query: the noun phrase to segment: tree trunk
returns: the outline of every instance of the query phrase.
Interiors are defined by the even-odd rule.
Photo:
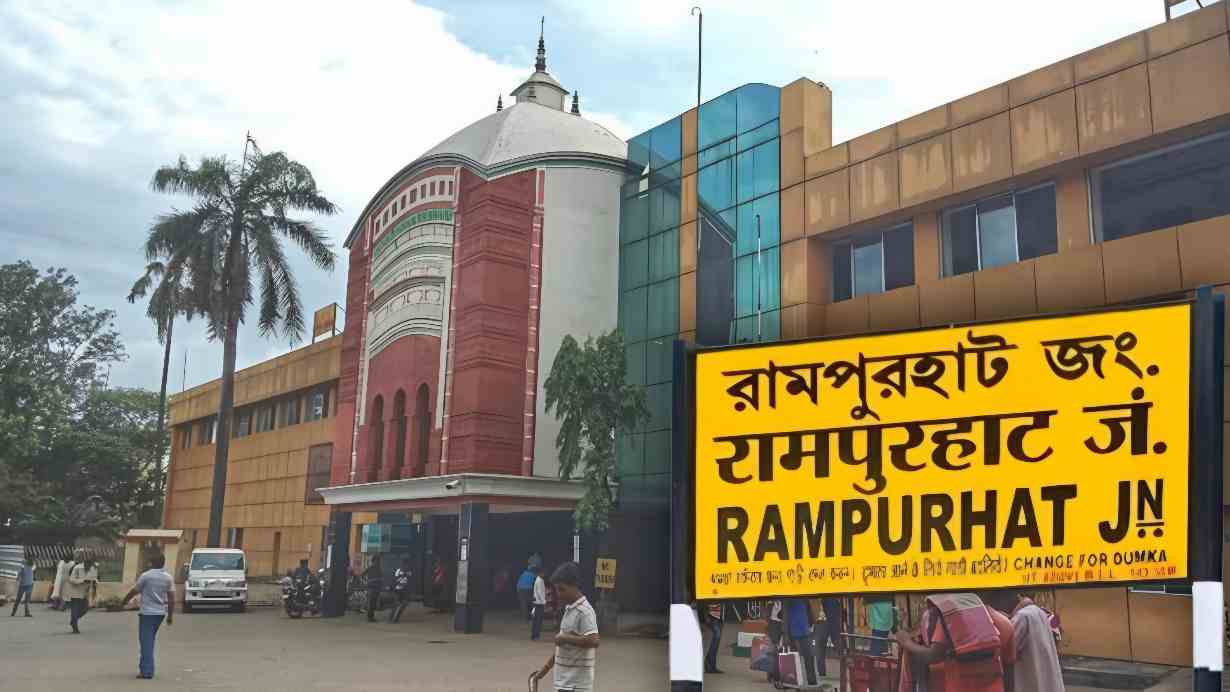
[[[238,319],[235,313],[228,316],[224,339],[224,357],[218,416],[216,427],[216,442],[209,528],[207,539],[207,547],[221,547],[222,519],[224,509],[230,434],[230,425],[233,407],[233,390],[236,360]]]
[[[158,439],[157,461],[159,473],[156,484],[159,501],[165,505],[164,493],[166,486],[166,473],[169,468],[169,464],[164,465],[166,452],[165,434],[167,388],[174,318],[173,314],[168,321],[165,336],[165,345],[161,379],[159,405],[157,421]]]

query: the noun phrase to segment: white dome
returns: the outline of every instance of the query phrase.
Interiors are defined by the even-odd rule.
[[[606,156],[626,160],[627,144],[605,128],[580,116],[564,112],[531,102],[520,102],[482,118],[447,138],[425,153],[419,160],[437,156],[459,156],[486,168],[523,158],[546,154],[577,154]]]

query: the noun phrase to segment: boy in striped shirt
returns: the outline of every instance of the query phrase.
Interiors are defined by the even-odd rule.
[[[570,562],[559,566],[552,575],[551,582],[556,591],[560,603],[566,604],[560,618],[560,630],[555,639],[555,649],[552,655],[536,675],[537,681],[545,678],[548,673],[554,671],[554,692],[592,692],[594,688],[594,675],[596,660],[596,650],[600,643],[595,611],[578,588],[578,565]]]

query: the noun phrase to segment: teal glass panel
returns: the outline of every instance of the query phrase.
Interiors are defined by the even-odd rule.
[[[648,188],[648,176],[642,176],[640,177],[633,177],[627,180],[621,187],[621,199],[626,199],[637,195]]]
[[[739,256],[756,252],[758,248],[765,249],[778,246],[780,239],[780,214],[778,193],[774,193],[740,205],[737,209],[737,242],[736,251]]]
[[[646,286],[622,293],[621,297],[619,325],[623,333],[626,342],[636,342],[645,340],[647,318],[646,305],[648,290]]]
[[[761,262],[757,274],[757,280],[760,292],[761,311],[777,310],[780,306],[780,249],[775,247],[763,251],[760,255]]]
[[[645,364],[645,384],[651,385],[671,381],[673,376],[673,351],[674,337],[664,337],[660,339],[654,339],[644,342]]]
[[[649,386],[646,389],[649,418],[645,428],[646,431],[667,430],[671,427],[671,411],[673,383],[668,382]]]
[[[641,433],[621,433],[618,437],[616,443],[616,475],[620,478],[642,474],[644,467],[644,449],[645,435]]]
[[[736,140],[732,138],[718,144],[712,146],[700,151],[698,155],[698,167],[702,168],[712,163],[731,156],[735,153]]]
[[[678,279],[674,278],[669,280],[649,285],[648,290],[648,312],[646,338],[655,339],[676,334],[678,330]]]
[[[738,258],[735,263],[735,277],[736,295],[735,304],[736,318],[754,314],[757,310],[756,279],[758,265],[757,256],[753,254]]]
[[[621,251],[621,290],[625,291],[645,285],[648,281],[648,255],[650,240],[641,240],[624,246]]]
[[[735,168],[733,159],[727,159],[700,170],[698,182],[698,200],[701,207],[707,211],[716,212],[733,206],[735,202]]]
[[[627,345],[625,349],[625,380],[628,384],[641,385],[646,384],[646,341]]]
[[[737,181],[738,199],[740,203],[777,190],[779,177],[779,146],[777,140],[773,140],[748,151],[737,154]]]
[[[628,157],[642,175],[649,168],[651,156],[650,154],[651,138],[652,132],[645,132],[635,137],[628,141]]]
[[[646,474],[654,474],[669,473],[671,469],[671,444],[672,430],[662,430],[646,433],[644,437],[644,469]]]
[[[780,310],[773,310],[762,314],[761,332],[760,341],[775,341],[780,340],[781,336],[780,323]]]
[[[643,193],[634,197],[623,200],[621,207],[621,243],[630,243],[645,238],[648,233],[650,210],[650,197],[648,193]]]
[[[737,137],[737,147],[738,151],[745,151],[778,136],[778,121],[774,120],[745,133],[741,134]]]
[[[749,84],[736,89],[737,99],[737,132],[742,133],[778,118],[780,110],[780,97],[778,88],[764,84]]]
[[[738,98],[735,92],[729,92],[701,105],[698,114],[698,149],[704,149],[712,145],[735,135],[737,124],[737,104]]]
[[[644,500],[649,503],[665,506],[669,504],[672,486],[670,473],[660,473],[656,474],[647,474],[641,477],[641,486]]]
[[[657,233],[678,226],[680,217],[680,209],[679,188],[677,183],[672,183],[655,188],[650,191],[650,233]]]
[[[736,320],[733,326],[734,333],[731,339],[732,343],[749,343],[757,341],[758,325],[757,316],[753,315],[752,316],[740,318]]]
[[[679,272],[679,251],[678,228],[674,228],[649,238],[649,281],[659,281],[676,276]]]
[[[681,117],[677,117],[656,127],[650,131],[650,167],[654,170],[662,168],[667,164],[677,161],[681,158],[682,137],[681,128]]]

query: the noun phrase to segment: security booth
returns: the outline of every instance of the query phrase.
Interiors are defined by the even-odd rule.
[[[1220,689],[1221,621],[1223,299],[1202,288],[1194,300],[859,336],[706,349],[676,342],[672,538],[671,689],[702,689],[701,636],[692,601],[957,592],[1004,588],[1045,589],[1159,583],[1192,585],[1195,689]]]
[[[479,633],[488,609],[516,609],[515,580],[531,554],[540,554],[546,570],[565,561],[594,562],[594,546],[575,537],[572,512],[584,491],[579,482],[542,477],[468,473],[324,488],[320,492],[333,509],[328,557],[331,578],[326,610],[328,616],[345,613],[346,588],[352,563],[368,564],[379,553],[386,583],[404,558],[410,561],[415,588],[425,605],[454,612],[454,629],[459,632]],[[355,528],[355,516],[374,520]]]

